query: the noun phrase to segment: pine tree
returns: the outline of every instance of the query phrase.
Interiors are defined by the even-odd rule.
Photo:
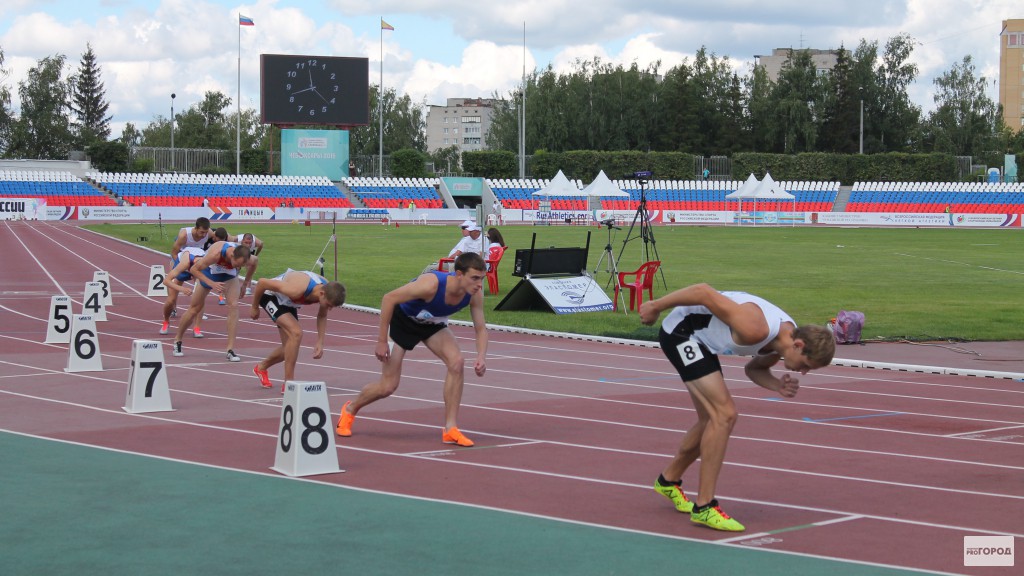
[[[91,44],[87,44],[87,50],[82,56],[77,74],[72,79],[71,108],[75,116],[73,127],[77,146],[83,148],[98,141],[103,142],[107,140],[110,134],[110,123],[112,116],[107,114],[110,103],[106,101],[104,85],[100,77],[100,70]]]

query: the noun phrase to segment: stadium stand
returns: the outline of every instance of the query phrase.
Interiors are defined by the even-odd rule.
[[[352,208],[352,202],[326,177],[256,175],[153,174],[147,173],[108,173],[94,172],[86,175],[98,186],[120,196],[132,205],[167,206],[202,206],[204,198],[213,206],[262,207],[277,207],[282,205],[310,208]]]
[[[940,213],[948,210],[953,213],[1015,213],[1024,212],[1024,184],[1019,183],[901,182],[862,182],[854,184],[846,210],[850,212],[883,212]]]
[[[60,206],[117,206],[117,201],[70,172],[60,171],[20,170],[0,170],[0,197],[15,198],[19,197],[44,198],[49,205]]]
[[[726,195],[736,190],[743,183],[738,181],[670,180],[652,180],[644,188],[649,210],[679,210],[718,211],[739,210],[738,201],[727,199]],[[839,191],[839,182],[807,181],[779,182],[787,190],[796,196],[796,211],[831,211]],[[505,208],[520,209],[537,209],[537,198],[531,194],[547,185],[548,180],[517,180],[495,179],[485,181]],[[635,180],[615,180],[615,185],[631,195],[627,198],[601,198],[601,210],[635,210],[639,204],[641,191],[640,183]],[[567,197],[559,196],[551,197],[551,209],[556,210],[587,210],[587,199],[581,195]],[[792,201],[776,202],[758,201],[758,210],[789,211],[795,209]]]
[[[343,179],[343,184],[368,208],[407,208],[412,201],[418,209],[444,208],[444,201],[437,191],[439,180],[435,178],[398,178],[355,177]]]

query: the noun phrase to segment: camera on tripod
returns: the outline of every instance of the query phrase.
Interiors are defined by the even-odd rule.
[[[626,174],[623,179],[631,179],[639,181],[641,184],[645,184],[652,179],[653,175],[652,171],[647,170],[643,171],[636,171],[630,174]]]

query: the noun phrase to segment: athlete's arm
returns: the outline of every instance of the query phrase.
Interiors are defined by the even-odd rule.
[[[483,303],[483,289],[482,289],[472,296],[470,303],[470,308],[471,316],[476,334],[476,345],[477,357],[474,366],[475,373],[478,377],[482,377],[486,371],[486,354],[488,346],[488,333],[484,316]]]

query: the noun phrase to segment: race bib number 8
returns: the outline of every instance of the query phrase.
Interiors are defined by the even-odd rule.
[[[688,341],[680,344],[677,348],[684,365],[688,366],[703,359],[704,357],[698,343],[692,341]]]
[[[268,301],[264,307],[268,314],[272,316],[277,316],[278,310],[276,303],[272,301]]]

